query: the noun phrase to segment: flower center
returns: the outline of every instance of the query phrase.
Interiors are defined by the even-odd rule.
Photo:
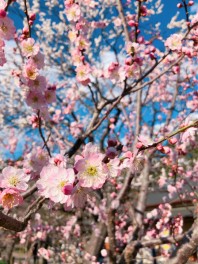
[[[2,199],[2,205],[5,206],[5,204],[8,208],[12,208],[14,203],[14,200],[13,197],[14,199],[13,195],[8,193],[9,194],[5,194]]]
[[[67,181],[64,180],[60,182],[58,186],[60,189],[64,189],[62,188],[66,185]]]
[[[19,178],[18,180],[17,176],[11,176],[8,181],[10,185],[14,186],[15,188],[19,182]]]
[[[28,52],[32,52],[33,50],[33,46],[29,45],[28,44],[25,48],[26,51]]]
[[[86,173],[90,176],[96,176],[97,174],[97,170],[96,166],[89,166],[88,168],[87,166]]]
[[[4,23],[3,23],[1,27],[1,29],[5,34],[8,30],[8,29]]]

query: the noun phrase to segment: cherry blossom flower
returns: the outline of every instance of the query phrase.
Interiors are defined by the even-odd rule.
[[[38,251],[39,256],[43,257],[45,260],[50,260],[51,256],[52,258],[53,252],[53,251],[49,249],[41,248],[39,248]]]
[[[65,203],[68,199],[69,196],[64,194],[63,189],[64,191],[64,186],[68,185],[72,185],[74,183],[75,177],[73,169],[67,169],[55,166],[50,164],[50,165],[44,167],[41,172],[40,174],[40,178],[37,182],[37,186],[41,195],[52,200],[52,201],[56,203],[60,202],[61,203]]]
[[[43,76],[39,76],[41,75],[37,76],[35,80],[28,80],[28,86],[32,89],[39,91],[43,91],[46,90],[47,84],[46,78]]]
[[[9,40],[14,38],[14,35],[16,30],[14,26],[13,22],[10,18],[6,17],[0,17],[0,37],[6,40]]]
[[[38,70],[33,63],[27,63],[24,68],[24,77],[29,78],[27,79],[35,80],[37,78],[38,74]]]
[[[81,13],[80,8],[78,4],[73,4],[70,6],[67,5],[66,13],[68,21],[73,21],[75,22],[79,20],[80,18]]]
[[[6,8],[7,4],[4,0],[1,0],[0,3],[0,10],[4,10]]]
[[[23,170],[10,166],[8,166],[2,170],[2,174],[0,176],[1,177],[0,184],[1,188],[13,188],[24,191],[25,190],[29,187],[28,186],[27,182],[29,181],[30,177],[29,175],[25,174]]]
[[[55,157],[50,158],[49,163],[63,168],[66,168],[67,162],[67,157],[63,156],[65,155],[58,154],[56,155],[55,156]]]
[[[46,103],[49,104],[54,103],[52,102],[56,102],[56,91],[52,90],[46,90],[44,95]]]
[[[77,76],[76,77],[78,82],[79,82],[84,85],[86,85],[90,82],[89,75],[91,71],[90,67],[87,63],[86,65],[82,64],[83,65],[78,66],[76,69]]]
[[[91,191],[91,189],[89,188],[84,188],[79,185],[81,184],[77,184],[72,191],[72,195],[70,196],[68,196],[68,198],[65,204],[64,205],[64,209],[67,210],[75,207],[78,208],[83,208],[85,205],[88,196]]]
[[[0,194],[0,202],[4,208],[9,209],[10,209],[15,206],[17,206],[23,203],[23,199],[22,196],[21,196],[19,191],[15,189],[8,188],[8,189],[3,190]]]
[[[106,165],[105,163],[107,171],[109,179],[110,178],[114,177],[112,178],[119,176],[121,172],[121,169],[119,165],[120,163],[120,159],[118,158],[114,158],[116,159],[110,160]]]
[[[78,173],[78,177],[80,185],[80,186],[85,187],[92,188],[94,189],[101,188],[105,182],[107,177],[107,173],[102,163],[102,161],[104,157],[104,155],[96,152],[97,153],[89,153],[86,148],[86,151],[82,154],[85,154],[83,158],[79,158],[77,162],[75,164],[75,169],[76,169]]]
[[[32,176],[38,176],[40,173],[43,167],[47,165],[49,161],[49,159],[48,155],[41,147],[37,147],[32,150],[32,152],[27,155],[27,158],[24,163],[24,167],[28,170],[30,170],[34,175]]]
[[[23,40],[21,44],[22,50],[22,54],[27,57],[34,56],[38,54],[39,50],[39,45],[37,44],[35,44],[35,40],[33,38],[30,38]]]
[[[183,39],[182,35],[178,34],[173,34],[166,40],[165,45],[166,46],[170,49],[176,51],[174,50],[179,50],[182,46],[182,39]]]
[[[26,97],[26,102],[28,106],[30,106],[35,109],[39,109],[43,107],[44,106],[46,102],[45,101],[44,95],[40,92],[31,91],[29,92],[28,93]]]
[[[36,55],[31,57],[28,61],[28,63],[30,63],[34,65],[37,69],[42,69],[44,66],[44,55],[39,51]]]

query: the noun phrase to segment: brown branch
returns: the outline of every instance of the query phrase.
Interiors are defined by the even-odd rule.
[[[125,17],[124,12],[121,1],[119,0],[117,0],[117,8],[118,6],[119,15],[122,21],[122,24],[123,26],[126,39],[127,42],[130,42],[130,37],[127,26],[127,22]]]
[[[28,222],[33,214],[35,214],[42,206],[46,198],[40,197],[38,199],[31,204],[28,208],[24,217],[20,220],[14,218],[8,215],[7,215],[0,211],[0,226],[6,229],[14,231],[19,232],[23,231],[27,226]]]
[[[30,20],[28,12],[27,4],[27,0],[24,0],[24,4],[25,8],[24,12],[26,16],[28,27],[28,32],[29,30],[28,37],[31,37],[31,28],[29,22]]]
[[[135,251],[139,250],[139,249],[147,247],[152,248],[159,245],[170,243],[175,244],[182,240],[186,234],[182,234],[180,235],[168,237],[163,237],[155,239],[152,239],[148,241],[141,241],[143,240],[137,241],[133,241],[129,243],[122,254],[120,259],[118,263],[121,264],[127,264],[132,263],[129,261],[135,261],[135,259],[133,259],[132,253]],[[128,257],[128,263],[127,260],[125,258],[126,255],[132,257],[129,259]]]
[[[115,214],[116,210],[110,208],[107,213],[107,229],[109,241],[109,248],[108,252],[109,260],[109,264],[113,264],[116,263],[116,247],[115,228]]]
[[[42,121],[40,115],[40,109],[38,112],[38,127],[39,133],[43,141],[44,145],[44,147],[46,147],[49,157],[51,157],[50,149],[49,148],[47,144],[47,141],[46,141],[42,131],[41,125],[42,127]]]
[[[192,231],[187,233],[181,242],[181,244],[179,248],[176,248],[168,262],[170,264],[182,264],[187,263],[188,260],[191,255],[196,251],[198,244],[198,219],[196,219],[193,225]]]
[[[166,140],[167,140],[172,137],[180,133],[184,132],[189,128],[194,127],[198,127],[198,120],[195,121],[191,124],[180,128],[177,130],[173,132],[172,132],[166,136],[160,139],[156,142],[152,144],[147,146],[143,146],[140,148],[139,148],[138,152],[148,149],[155,147],[159,144]]]

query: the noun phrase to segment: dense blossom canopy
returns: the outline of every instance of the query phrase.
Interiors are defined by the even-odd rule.
[[[0,127],[1,156],[0,161],[0,226],[4,228],[0,232],[9,240],[9,232],[15,232],[10,241],[11,247],[5,246],[5,254],[0,255],[9,264],[17,243],[23,246],[29,258],[40,258],[57,263],[146,263],[158,260],[162,263],[186,263],[195,252],[198,245],[197,192],[198,162],[197,158],[198,90],[197,60],[198,56],[198,13],[194,1],[173,1],[167,4],[160,0],[125,0],[83,0],[48,1],[36,0],[0,0],[0,66],[1,70],[0,87],[1,100]],[[186,211],[176,210],[175,205],[188,208],[192,220],[191,227],[186,229]],[[155,204],[150,201],[155,192],[154,198]],[[188,242],[184,243],[186,237]]]

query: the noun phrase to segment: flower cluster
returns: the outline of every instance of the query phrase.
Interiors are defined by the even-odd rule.
[[[77,81],[83,85],[88,85],[90,82],[90,76],[89,76],[92,70],[88,62],[85,62],[85,57],[84,53],[85,53],[89,46],[89,43],[87,38],[86,38],[88,30],[88,26],[86,26],[90,23],[84,19],[80,8],[80,4],[79,3],[75,3],[75,1],[66,0],[65,2],[65,6],[67,18],[70,23],[71,23],[71,27],[72,27],[68,34],[70,40],[73,45],[73,47],[71,51],[74,65],[76,66],[76,75]]]
[[[30,178],[30,176],[25,173],[22,169],[18,169],[14,167],[8,166],[2,170],[2,172],[0,175],[0,186],[1,188],[5,188],[0,194],[0,202],[3,206],[5,208],[9,209],[22,203],[23,199],[21,195],[21,192],[26,190],[28,187],[27,181],[28,182]]]
[[[7,5],[5,1],[1,1],[0,12],[0,66],[3,66],[6,62],[6,60],[4,50],[5,43],[4,40],[9,40],[14,38],[15,31],[16,31],[13,21],[8,17],[7,18],[7,14],[5,10],[6,6]]]

